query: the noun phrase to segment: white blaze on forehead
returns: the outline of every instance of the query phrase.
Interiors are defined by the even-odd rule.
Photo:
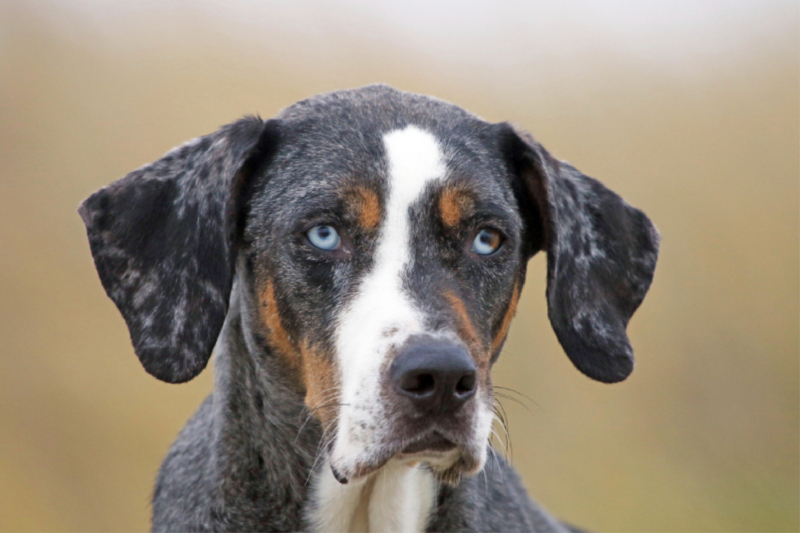
[[[420,196],[425,187],[429,182],[443,177],[445,170],[444,164],[438,142],[432,134],[413,126],[409,126],[403,130],[395,130],[384,135],[384,143],[390,174],[388,212],[392,215],[392,206],[400,209],[394,213],[401,216],[407,225],[406,213],[409,205]]]
[[[422,331],[424,318],[403,290],[402,278],[412,260],[410,251],[411,239],[409,209],[422,195],[428,185],[445,177],[445,166],[439,144],[433,135],[415,126],[386,133],[383,138],[388,168],[388,182],[385,215],[375,252],[373,268],[362,281],[355,296],[341,316],[337,333],[337,355],[341,376],[341,414],[332,460],[341,470],[352,466],[349,462],[370,453],[371,437],[382,429],[381,410],[379,393],[380,369],[393,343],[400,343],[409,336]]]

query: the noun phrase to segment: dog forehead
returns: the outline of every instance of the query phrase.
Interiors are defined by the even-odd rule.
[[[277,224],[287,223],[302,211],[323,210],[338,201],[346,189],[369,188],[384,202],[392,188],[392,164],[425,166],[420,163],[437,159],[442,167],[439,179],[429,184],[434,189],[455,181],[468,186],[479,196],[509,205],[513,202],[506,166],[499,148],[495,125],[486,122],[457,106],[430,97],[398,91],[386,86],[369,86],[364,88],[319,95],[291,106],[275,117],[280,125],[279,146],[260,180],[270,183],[262,197],[268,205],[271,218],[281,217]]]
[[[440,144],[446,157],[469,153],[476,157],[497,153],[497,127],[453,104],[427,96],[399,91],[385,85],[373,85],[362,88],[323,94],[301,101],[283,110],[275,119],[281,123],[282,145],[288,149],[287,155],[303,153],[304,162],[309,162],[308,157],[331,166],[350,163],[363,164],[366,156],[373,162],[386,155],[384,137],[387,133],[413,126],[431,134]]]

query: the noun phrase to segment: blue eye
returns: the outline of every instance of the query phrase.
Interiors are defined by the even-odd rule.
[[[500,233],[495,230],[487,228],[483,228],[476,236],[472,244],[472,251],[479,255],[489,255],[497,251],[502,243],[502,239]]]
[[[341,239],[337,231],[332,226],[326,225],[319,225],[313,227],[306,232],[308,238],[312,245],[322,250],[331,251],[337,249],[341,243]]]

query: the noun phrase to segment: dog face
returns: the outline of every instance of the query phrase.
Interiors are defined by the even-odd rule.
[[[624,379],[632,369],[632,354],[624,329],[651,282],[659,237],[647,218],[595,181],[552,159],[538,144],[506,124],[489,124],[448,103],[379,86],[319,96],[294,105],[272,120],[246,119],[180,148],[90,197],[81,208],[102,282],[127,321],[137,353],[148,371],[166,381],[186,381],[203,369],[224,320],[235,270],[255,316],[260,357],[278,357],[324,429],[324,446],[335,476],[342,482],[368,475],[394,457],[411,462],[425,461],[444,482],[481,470],[491,429],[493,402],[490,369],[500,352],[524,281],[526,261],[541,248],[548,251],[548,302],[551,321],[561,343],[578,368],[591,377],[608,382]]]
[[[355,105],[334,120],[311,120],[295,133],[283,119],[280,145],[249,194],[249,214],[244,233],[267,343],[297,371],[306,391],[306,403],[327,426],[332,466],[340,479],[363,476],[405,450],[410,460],[424,459],[451,473],[474,472],[482,466],[491,425],[493,403],[489,370],[503,343],[524,276],[523,222],[511,185],[512,178],[496,146],[474,147],[476,133],[491,136],[491,126],[443,105],[443,111],[454,115],[445,129],[433,123],[408,124],[407,111],[362,116]]]

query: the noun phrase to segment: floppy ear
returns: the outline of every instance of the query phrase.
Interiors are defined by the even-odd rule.
[[[90,196],[80,207],[79,212],[86,226],[91,249],[99,276],[108,295],[115,303],[127,323],[135,351],[147,372],[164,381],[178,383],[192,379],[206,366],[226,316],[233,277],[238,210],[237,198],[246,176],[274,143],[275,128],[258,118],[249,117],[223,127],[215,133],[191,141],[169,152],[160,159],[133,172]]]
[[[624,380],[633,370],[633,352],[626,333],[628,321],[641,303],[652,281],[658,253],[659,234],[645,214],[627,203],[596,180],[584,175],[567,163],[557,161],[529,135],[515,130],[509,124],[501,124],[504,149],[517,180],[518,195],[528,229],[528,258],[542,248],[547,250],[547,289],[548,315],[560,343],[575,366],[586,375],[601,382],[611,383]]]

